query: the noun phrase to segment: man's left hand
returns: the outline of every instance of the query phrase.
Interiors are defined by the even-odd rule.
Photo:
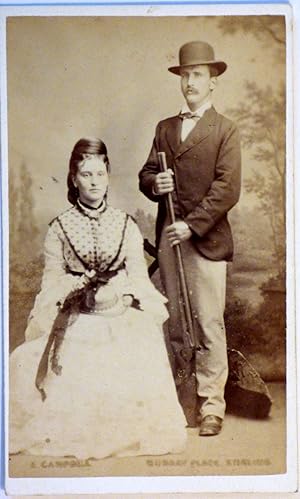
[[[173,246],[177,244],[180,244],[180,242],[187,240],[192,236],[192,232],[187,224],[183,221],[178,221],[168,226],[165,230],[169,241],[172,247]]]

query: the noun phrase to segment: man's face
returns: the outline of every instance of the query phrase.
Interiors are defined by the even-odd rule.
[[[181,89],[184,96],[188,105],[192,111],[197,109],[205,102],[206,102],[210,95],[210,92],[215,88],[216,82],[216,77],[211,77],[209,67],[208,65],[197,65],[193,66],[190,66],[181,70],[180,74],[181,78]]]

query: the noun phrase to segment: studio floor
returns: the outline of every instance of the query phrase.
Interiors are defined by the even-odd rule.
[[[14,455],[9,458],[9,477],[81,477],[124,476],[196,476],[219,475],[267,475],[285,473],[286,441],[285,389],[284,383],[272,383],[268,385],[273,402],[269,418],[263,420],[251,419],[237,416],[233,414],[227,414],[221,434],[213,437],[199,437],[197,428],[189,428],[186,452],[177,455],[147,456],[124,458],[108,458],[100,460],[91,459],[86,461],[69,458],[49,458],[25,455]]]

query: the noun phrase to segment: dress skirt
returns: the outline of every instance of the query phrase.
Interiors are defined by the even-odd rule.
[[[44,336],[24,343],[10,355],[10,385],[9,440],[11,454],[22,451],[33,455],[54,456],[74,456],[81,459],[117,456],[159,455],[169,453],[179,453],[184,450],[186,439],[186,420],[178,401],[161,328],[155,322],[150,314],[129,307],[125,312],[113,318],[94,314],[80,314],[72,324],[68,326],[59,354],[59,363],[62,367],[61,375],[56,375],[49,367],[44,386],[46,398],[43,402],[40,394],[34,384],[39,362],[48,338]]]

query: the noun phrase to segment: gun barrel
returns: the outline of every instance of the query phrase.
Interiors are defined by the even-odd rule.
[[[190,346],[193,348],[197,346],[197,343],[194,330],[192,316],[190,303],[188,291],[181,252],[180,245],[178,244],[173,247],[174,249],[178,272],[180,288],[181,293],[183,302],[183,307],[185,316],[185,320],[187,327],[187,335]],[[166,198],[167,210],[170,220],[171,224],[176,221],[174,207],[171,193],[167,193]],[[158,152],[158,159],[161,171],[165,172],[168,168],[167,165],[166,156],[165,152]]]

